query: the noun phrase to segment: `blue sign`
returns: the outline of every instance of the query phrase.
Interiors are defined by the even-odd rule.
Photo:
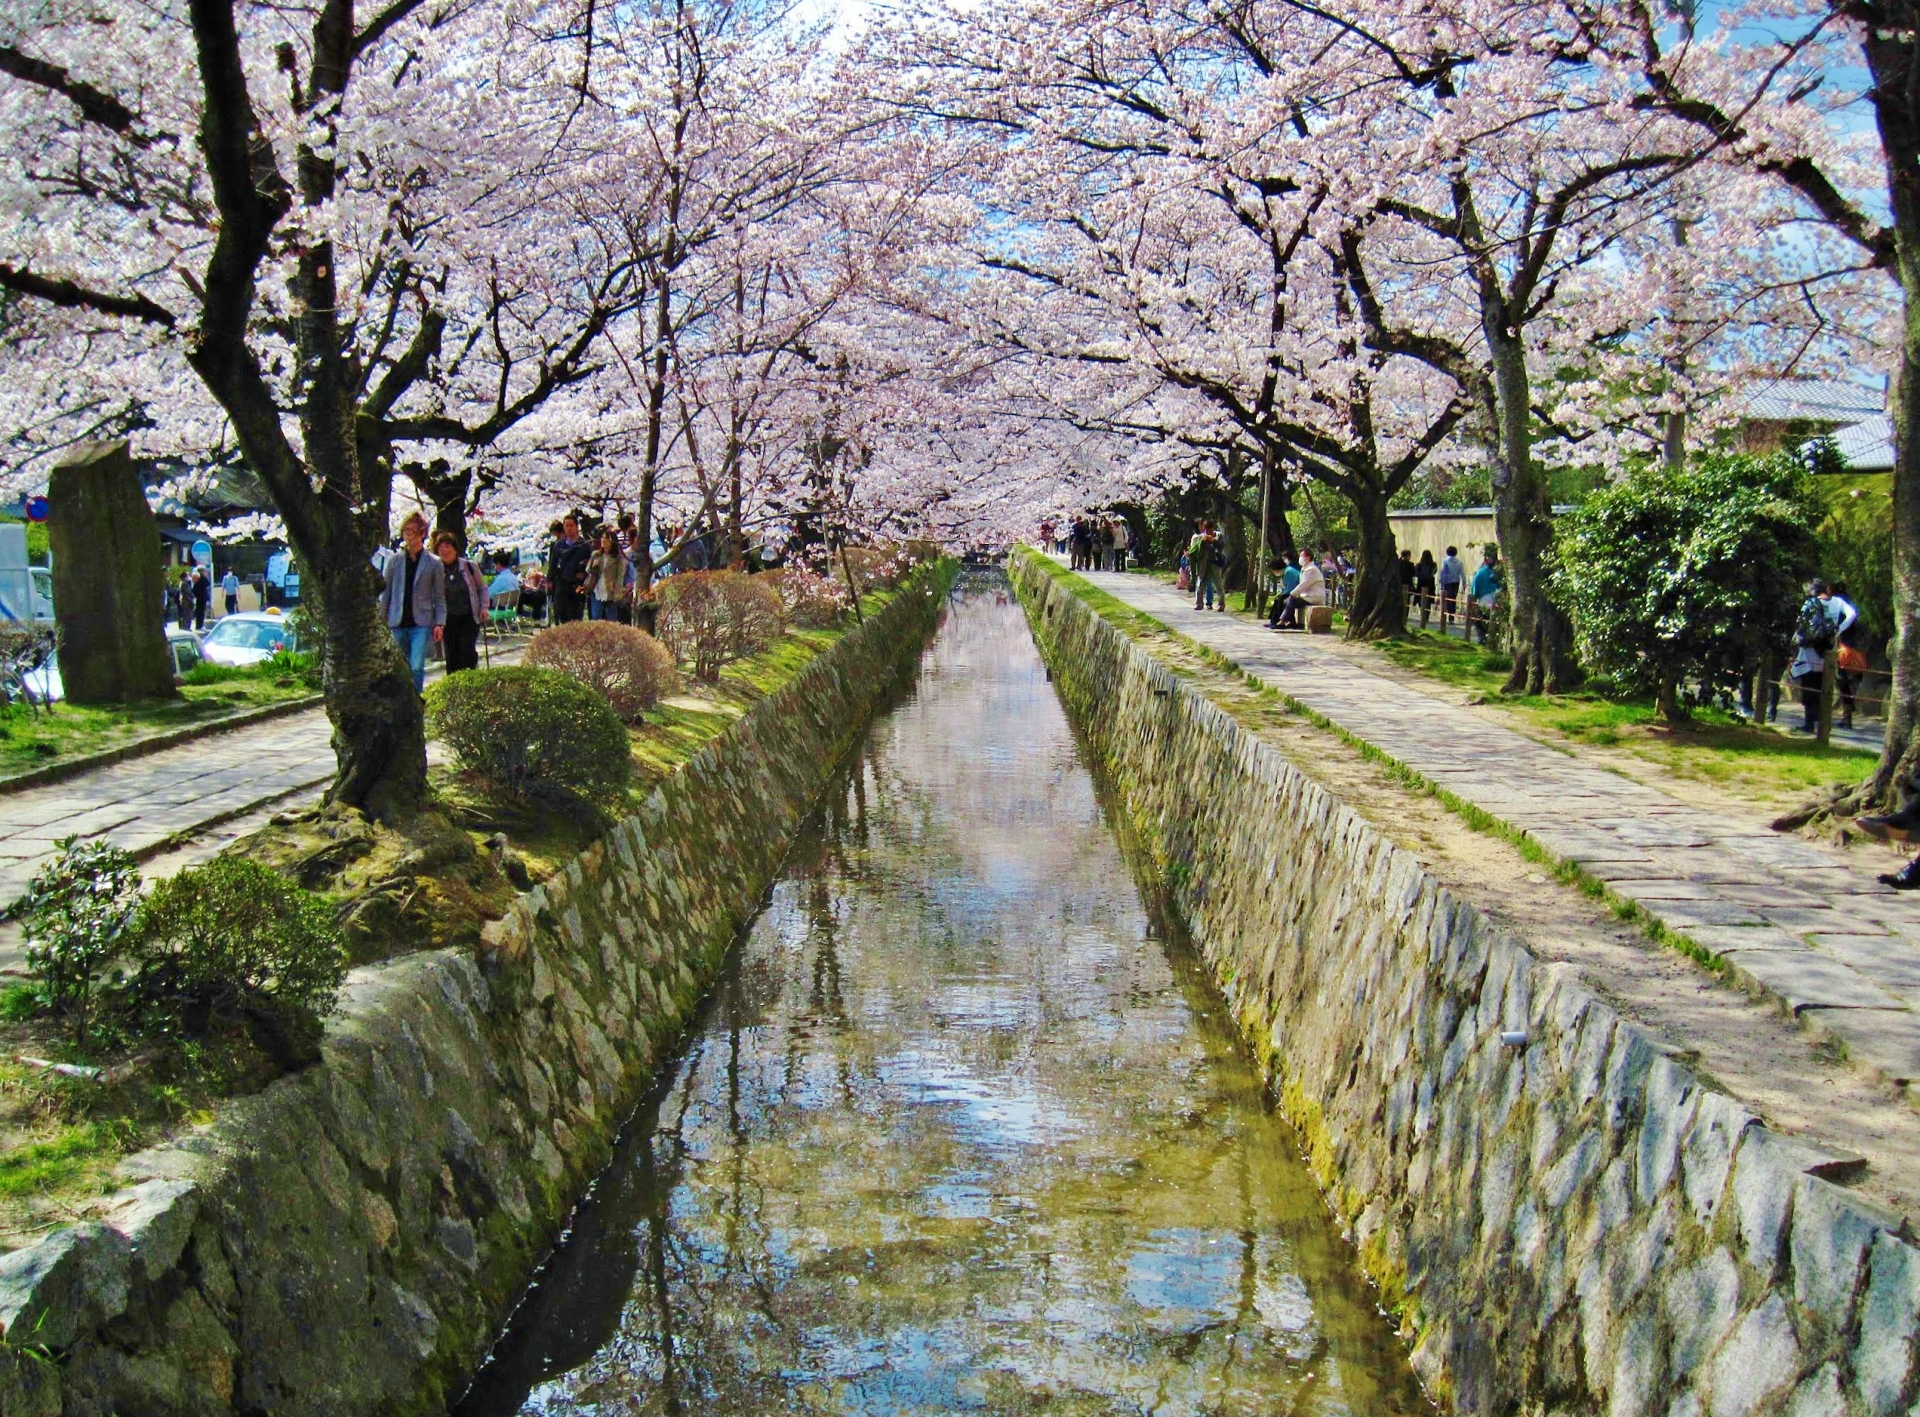
[[[197,565],[211,568],[213,559],[213,551],[211,545],[207,540],[201,539],[194,542],[191,548],[192,557]]]
[[[24,505],[25,514],[28,521],[37,523],[47,521],[50,515],[50,504],[48,498],[42,495],[27,498]]]

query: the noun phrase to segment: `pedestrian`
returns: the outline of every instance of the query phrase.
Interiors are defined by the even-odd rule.
[[[1077,571],[1088,569],[1091,554],[1092,532],[1085,517],[1076,517],[1073,522],[1070,537],[1071,554],[1070,559],[1070,567]]]
[[[380,602],[381,611],[411,672],[417,692],[423,692],[429,644],[442,641],[447,617],[445,576],[424,547],[429,525],[424,516],[414,511],[402,522],[402,550],[388,561]]]
[[[1803,710],[1802,733],[1817,735],[1826,658],[1832,652],[1839,615],[1829,608],[1830,591],[1825,582],[1817,578],[1808,583],[1802,605],[1796,619],[1794,635],[1795,656],[1789,668],[1789,675],[1796,687]]]
[[[1176,583],[1177,589],[1183,592],[1193,590],[1191,558],[1186,550],[1182,549],[1178,556]]]
[[[1202,519],[1197,522],[1197,533],[1189,544],[1188,551],[1196,591],[1195,610],[1203,610],[1216,607],[1224,613],[1225,601],[1222,586],[1223,556],[1215,528],[1209,520]]]
[[[1296,580],[1289,587],[1286,577],[1282,577],[1282,594],[1276,601],[1269,616],[1268,627],[1275,630],[1307,628],[1304,613],[1309,607],[1327,604],[1328,591],[1325,573],[1310,551],[1302,549],[1299,554],[1299,567]]]
[[[206,569],[196,564],[192,570],[191,591],[193,610],[193,629],[197,632],[204,631],[211,603],[212,583]]]
[[[1449,631],[1466,577],[1464,564],[1460,558],[1456,546],[1447,546],[1445,555],[1438,568],[1437,578],[1440,606],[1440,626],[1443,636]]]
[[[591,549],[581,536],[578,516],[569,513],[560,524],[560,532],[548,551],[547,573],[552,624],[566,623],[581,620],[585,606],[585,583]]]
[[[1478,620],[1481,645],[1487,644],[1491,624],[1503,585],[1495,548],[1491,545],[1484,548],[1482,565],[1475,571],[1469,590],[1472,602],[1469,612],[1469,639],[1474,620]],[[1477,617],[1472,613],[1475,607],[1479,612]]]
[[[221,579],[225,615],[230,616],[238,612],[238,596],[241,582],[231,565],[223,575]]]
[[[1853,728],[1859,682],[1868,668],[1866,656],[1857,643],[1859,632],[1859,614],[1857,608],[1848,598],[1844,584],[1834,583],[1827,600],[1830,617],[1837,610],[1840,618],[1835,632],[1836,692],[1841,714],[1841,727],[1849,729]]]
[[[1114,539],[1114,571],[1125,571],[1131,539],[1128,526],[1124,518],[1115,518],[1113,523]]]
[[[194,609],[194,590],[191,570],[183,567],[176,591],[176,601],[179,629],[191,631]]]
[[[478,668],[479,663],[477,644],[489,608],[489,594],[480,571],[472,561],[462,556],[456,538],[451,532],[443,531],[434,537],[433,550],[443,570],[445,609],[444,645],[447,674]]]
[[[617,620],[620,602],[627,593],[629,562],[620,545],[618,535],[611,529],[602,529],[597,546],[588,563],[586,581],[589,593],[588,617],[596,621]]]
[[[1418,603],[1421,631],[1427,630],[1435,599],[1437,568],[1430,549],[1423,549],[1419,561],[1415,567],[1415,592]]]
[[[1401,548],[1397,565],[1403,596],[1403,602],[1407,613],[1411,613],[1417,591],[1417,574],[1410,550]]]

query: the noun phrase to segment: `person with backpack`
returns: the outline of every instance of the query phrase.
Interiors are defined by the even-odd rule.
[[[1188,552],[1196,591],[1195,610],[1215,608],[1224,613],[1226,607],[1222,579],[1224,556],[1212,523],[1203,519],[1197,522],[1198,532],[1189,545]]]
[[[1789,669],[1789,676],[1796,686],[1803,709],[1802,733],[1817,734],[1822,686],[1826,657],[1833,650],[1842,615],[1830,605],[1830,590],[1824,581],[1816,579],[1807,584],[1805,598],[1796,618],[1794,637],[1795,655]]]
[[[1830,616],[1837,611],[1840,618],[1835,634],[1836,680],[1836,694],[1843,728],[1852,729],[1857,700],[1858,685],[1868,668],[1866,656],[1857,643],[1859,632],[1859,612],[1847,596],[1845,585],[1836,582],[1831,588],[1827,603]]]
[[[1494,548],[1488,545],[1483,552],[1483,563],[1476,571],[1470,586],[1471,604],[1468,610],[1470,640],[1475,617],[1473,613],[1474,606],[1479,609],[1478,624],[1482,646],[1488,642],[1489,631],[1503,587],[1503,579]]]

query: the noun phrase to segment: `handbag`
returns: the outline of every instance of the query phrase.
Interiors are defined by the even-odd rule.
[[[1868,668],[1868,661],[1863,651],[1851,644],[1841,644],[1836,655],[1837,666],[1840,671],[1851,673],[1864,673]]]

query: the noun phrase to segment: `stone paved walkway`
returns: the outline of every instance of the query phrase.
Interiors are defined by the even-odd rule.
[[[102,837],[139,855],[151,854],[282,798],[310,794],[332,778],[334,767],[329,724],[322,709],[317,708],[202,738],[49,785],[0,796],[0,907],[18,897],[42,862],[54,853],[54,841],[69,836]],[[491,663],[516,663],[524,642],[510,642],[507,648],[493,648]],[[4,969],[5,943],[0,940],[0,969]]]
[[[1920,1078],[1920,897],[1891,892],[1874,878],[1885,861],[1862,865],[1839,851],[1741,822],[1730,822],[1352,663],[1317,637],[1270,631],[1251,619],[1194,610],[1190,596],[1145,576],[1091,572],[1086,579],[1137,609],[1227,656],[1247,671],[1454,793],[1528,834],[1556,856],[1578,864],[1669,926],[1728,959],[1740,975],[1778,996],[1808,1025],[1843,1040],[1855,1062],[1902,1086]]]

